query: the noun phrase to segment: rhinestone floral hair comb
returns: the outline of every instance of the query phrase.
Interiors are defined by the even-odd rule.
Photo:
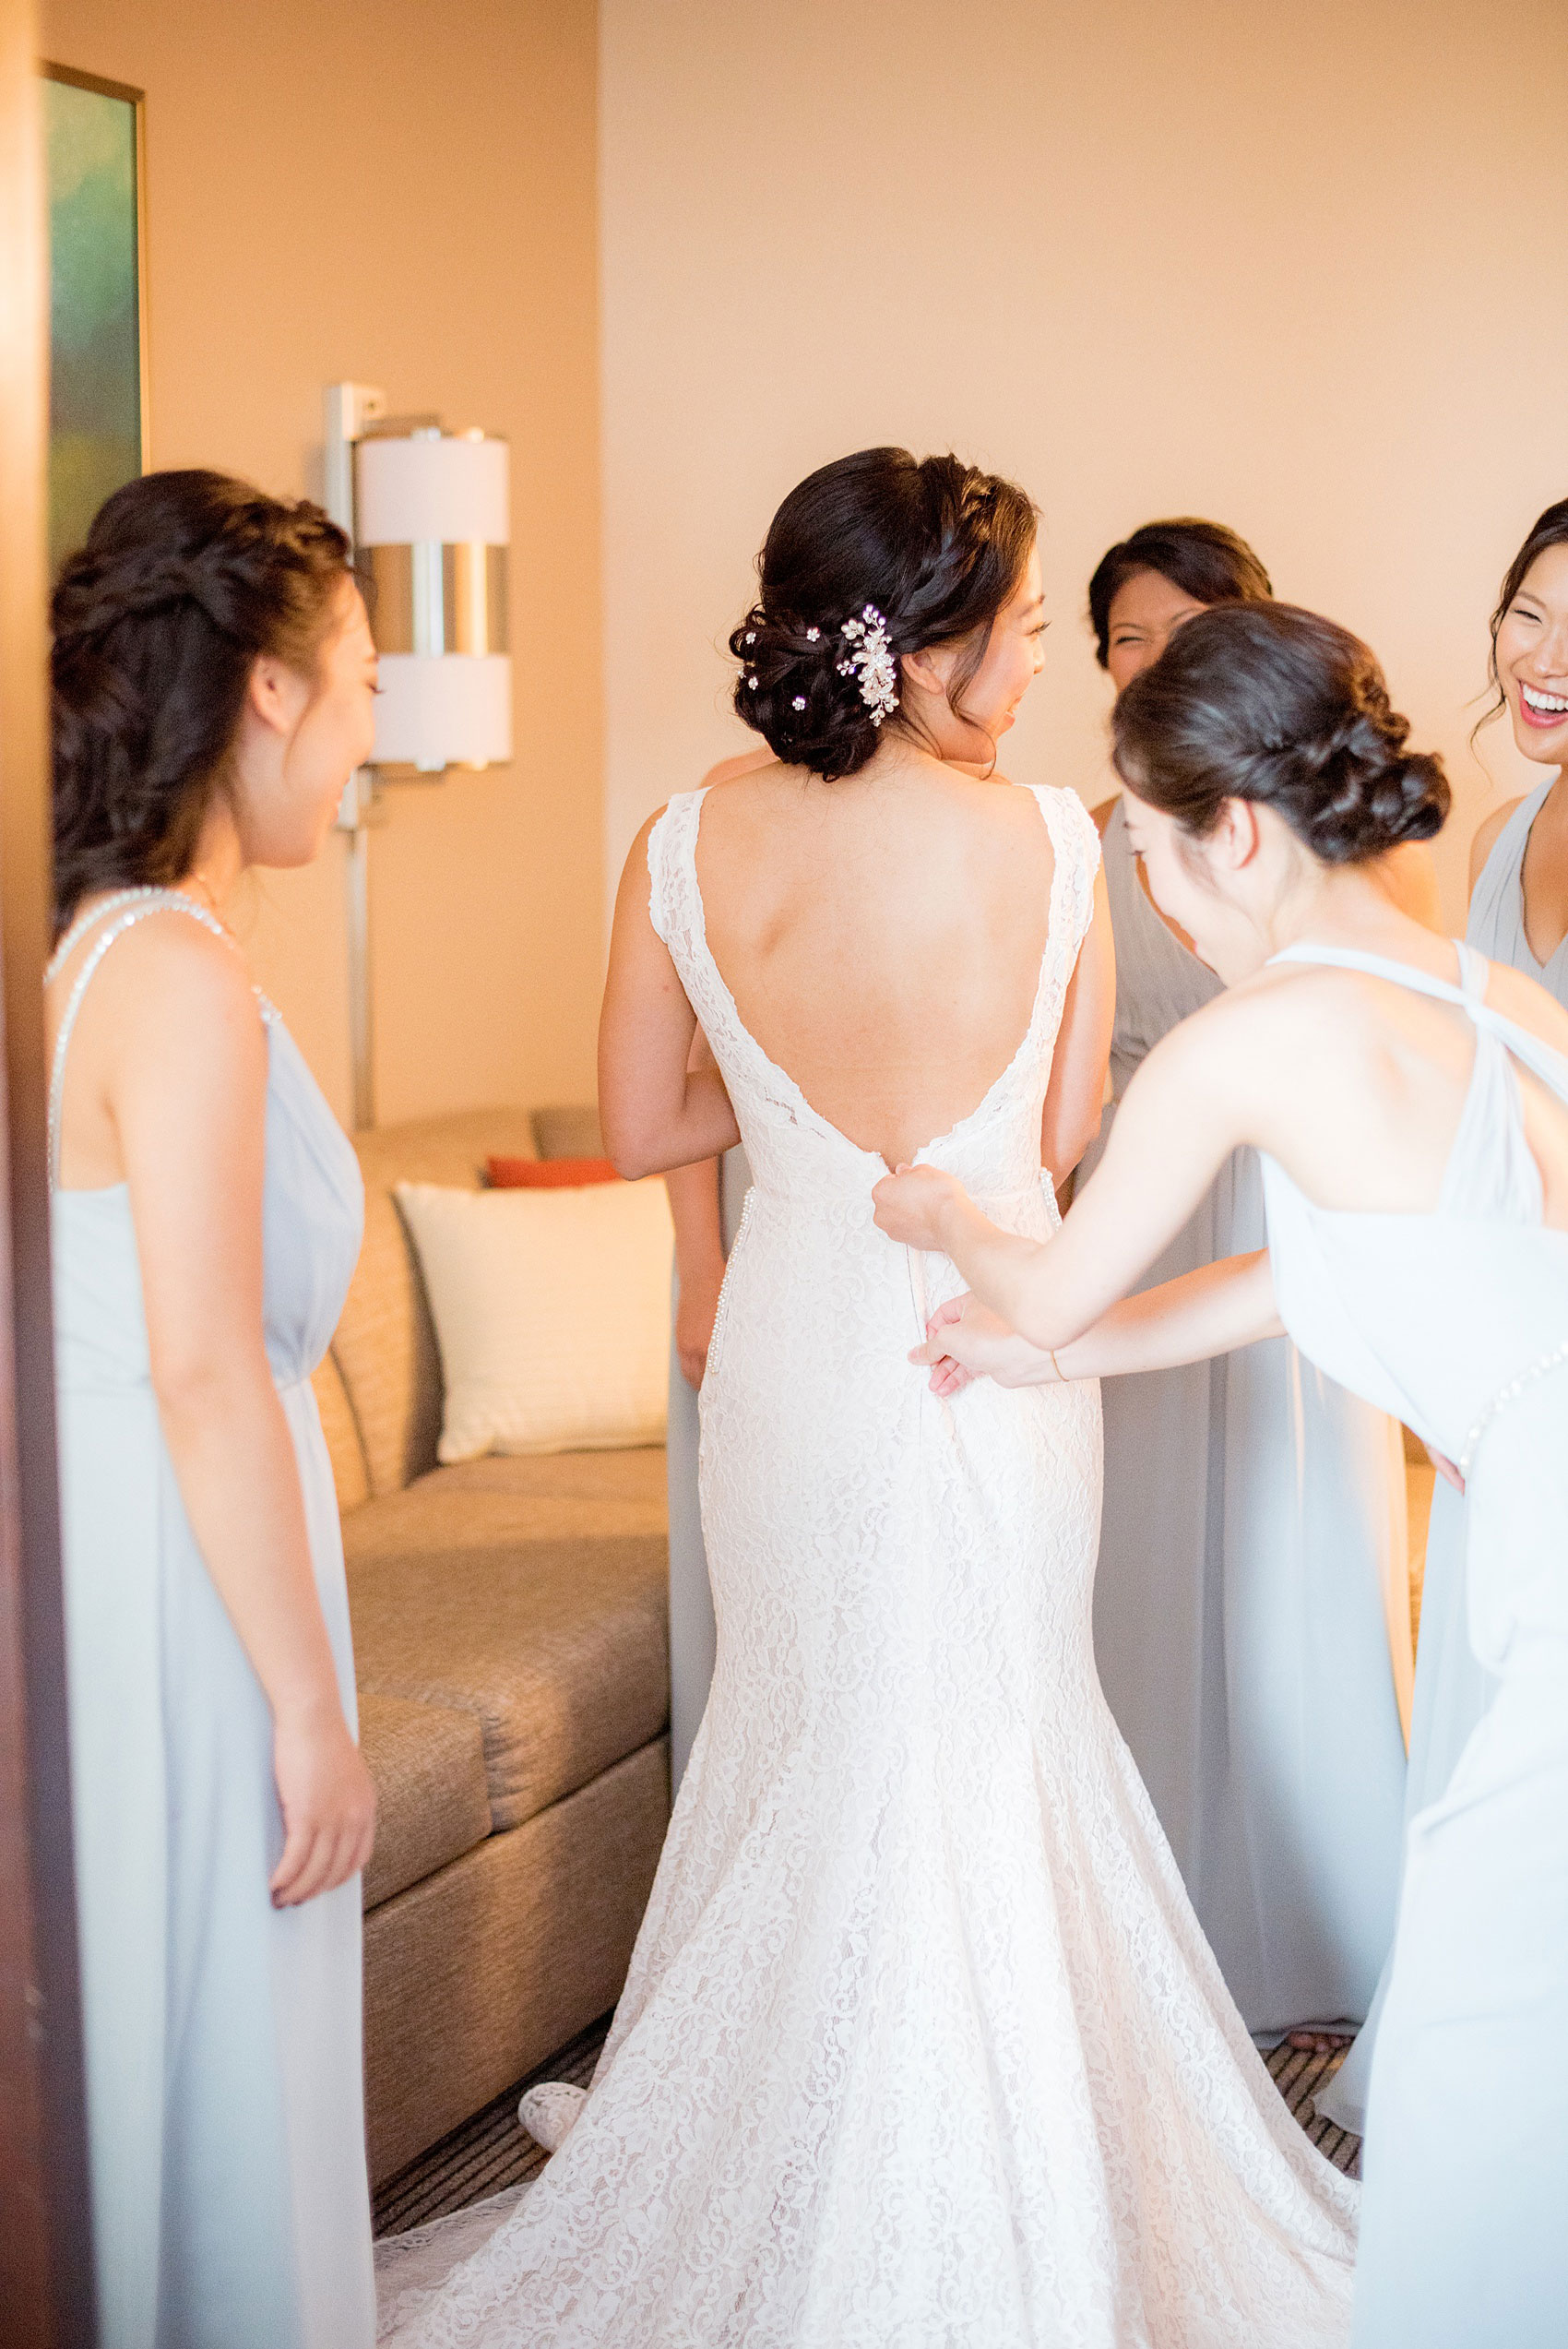
[[[836,664],[838,675],[857,677],[861,698],[869,709],[873,725],[877,728],[898,706],[897,661],[889,649],[885,619],[873,603],[867,602],[859,616],[845,620],[839,631],[849,649]]]

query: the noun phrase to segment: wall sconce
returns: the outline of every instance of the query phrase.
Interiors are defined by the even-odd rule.
[[[326,391],[326,498],[327,510],[350,537],[372,583],[371,621],[381,661],[373,763],[351,776],[336,820],[350,836],[349,888],[350,1004],[354,1126],[374,1124],[374,1045],[370,975],[369,830],[382,819],[381,779],[437,777],[452,767],[476,771],[512,757],[512,678],[507,645],[507,553],[510,539],[508,446],[477,430],[447,435],[435,416],[387,417],[382,390],[345,382]]]

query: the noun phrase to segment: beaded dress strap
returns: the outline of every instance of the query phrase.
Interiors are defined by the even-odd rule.
[[[139,885],[115,892],[73,923],[57,943],[45,967],[42,984],[47,988],[64,967],[77,944],[99,924],[126,906],[166,895],[166,891],[159,885]]]
[[[102,960],[117,940],[148,915],[166,911],[183,912],[231,946],[230,934],[213,913],[179,891],[169,889],[123,891],[72,926],[53,954],[45,974],[45,984],[59,971],[71,949],[97,921],[107,923],[86,957],[70,991],[56,1039],[52,1065],[48,1105],[48,1165],[51,1190],[58,1189],[63,1091],[68,1045],[85,995]],[[264,1021],[270,1025],[279,1015],[257,987],[255,992]]]

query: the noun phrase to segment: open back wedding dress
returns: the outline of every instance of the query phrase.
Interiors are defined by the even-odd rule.
[[[1095,1675],[1089,1626],[1101,1483],[1098,1388],[976,1386],[946,1403],[906,1357],[956,1279],[944,1258],[914,1256],[875,1231],[870,1196],[885,1164],[826,1122],[748,1032],[708,949],[695,863],[703,793],[675,798],[650,835],[651,914],[724,1074],[754,1177],[724,1289],[702,1395],[701,1504],[718,1616],[717,1670],[621,2005],[587,2107],[539,2182],[434,2296],[404,2295],[386,2313],[398,2343],[550,2349],[1304,2349],[1347,2338],[1358,2189],[1318,2155],[1279,2099],[1230,2000]],[[1090,915],[1098,842],[1075,798],[1034,793],[1055,851],[1049,937],[1028,1033],[977,1109],[919,1155],[953,1172],[999,1223],[1042,1239],[1057,1220],[1039,1163],[1042,1108],[1065,992]]]

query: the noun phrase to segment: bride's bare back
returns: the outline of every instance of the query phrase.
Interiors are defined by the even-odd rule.
[[[748,1031],[820,1114],[856,1144],[896,1165],[965,1119],[1010,1064],[1028,1031],[1048,937],[1054,853],[1034,795],[913,752],[830,784],[797,768],[771,764],[711,791],[703,805],[696,861],[709,948]],[[601,1109],[609,1146],[634,1172],[684,1162],[736,1138],[720,1125],[713,1079],[684,1078],[694,1017],[661,1019],[679,983],[648,920],[645,840],[629,859],[617,921],[601,1041]],[[1098,1119],[1114,980],[1100,912],[1064,1011],[1041,1144],[1056,1174],[1076,1161]],[[682,1112],[671,1096],[677,1078],[687,1095]]]
[[[857,1144],[896,1163],[947,1131],[975,1107],[1011,1060],[1028,1025],[1048,935],[1053,851],[1032,795],[912,758],[891,777],[824,782],[800,769],[773,766],[710,795],[704,807],[696,857],[710,948],[744,1022],[768,1056],[792,1076],[814,1108]]]

